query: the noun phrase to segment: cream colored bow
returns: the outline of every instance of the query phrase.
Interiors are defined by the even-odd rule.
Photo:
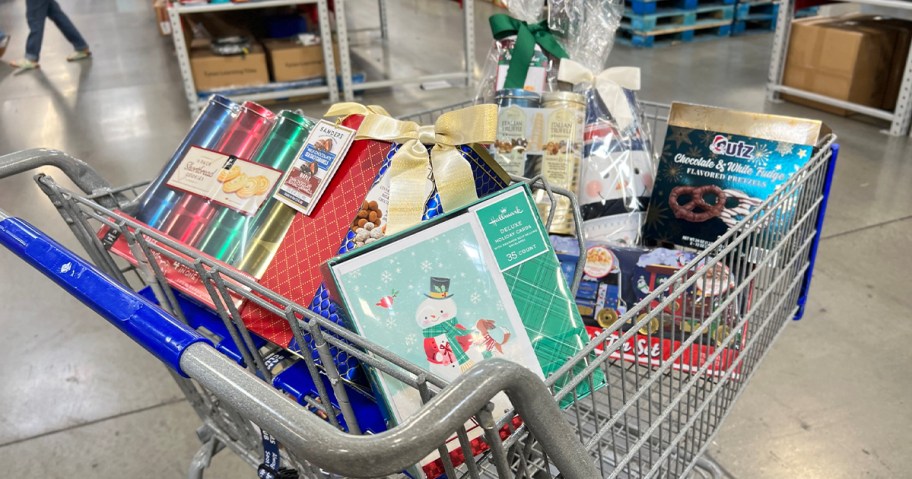
[[[327,117],[346,117],[352,115],[360,115],[377,114],[386,116],[390,116],[388,112],[382,107],[378,105],[368,105],[366,106],[359,103],[351,102],[341,102],[332,105],[324,116]]]
[[[563,59],[560,63],[560,67],[558,75],[559,80],[574,84],[581,83],[588,83],[593,85],[612,116],[617,121],[619,129],[624,130],[634,122],[634,115],[623,89],[638,91],[640,87],[640,69],[636,67],[617,67],[609,68],[596,75],[590,70],[584,66],[571,60]]]
[[[430,190],[428,180],[431,173],[444,211],[451,211],[477,199],[473,174],[469,163],[458,149],[458,145],[478,143],[490,143],[495,140],[497,125],[497,105],[477,105],[441,115],[433,126],[421,126],[414,122],[398,120],[378,114],[367,114],[362,122],[355,139],[370,139],[402,144],[392,158],[388,173],[390,180],[390,197],[387,215],[386,234],[393,234],[417,223],[421,220]],[[434,145],[429,155],[426,145]]]

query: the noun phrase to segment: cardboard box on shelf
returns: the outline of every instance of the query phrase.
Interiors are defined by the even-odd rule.
[[[193,76],[197,90],[204,91],[235,86],[244,86],[265,84],[269,82],[265,51],[256,43],[250,53],[245,55],[221,56],[217,55],[207,48],[190,50],[190,59]]]
[[[268,39],[263,42],[268,55],[270,70],[273,81],[284,82],[324,76],[325,72],[325,64],[322,44],[312,45],[305,45],[300,42],[297,37],[282,39]],[[339,57],[338,46],[334,43],[333,47],[336,69],[339,70]]]
[[[153,6],[156,16],[156,21],[159,27],[160,34],[163,36],[169,36],[173,32],[167,10],[167,2],[163,0],[157,0],[153,2]]]
[[[875,108],[884,108],[886,81],[890,74],[897,37],[897,32],[861,21],[856,17],[842,17],[837,19],[823,18],[813,18],[793,22],[787,59],[783,81],[784,85]],[[786,100],[844,116],[851,114],[848,110],[788,95],[782,95]]]
[[[882,108],[891,111],[895,109],[901,85],[912,38],[912,21],[895,18],[879,16],[860,17],[858,21],[870,26],[892,32],[895,36],[892,58],[886,84]]]

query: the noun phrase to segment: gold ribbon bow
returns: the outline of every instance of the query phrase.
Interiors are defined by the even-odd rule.
[[[366,115],[354,139],[370,139],[402,144],[392,158],[389,170],[390,188],[389,208],[387,215],[386,234],[393,234],[420,222],[431,189],[428,184],[429,176],[433,175],[443,211],[451,211],[478,199],[471,166],[456,146],[465,144],[490,143],[495,140],[497,127],[497,105],[477,105],[442,114],[432,126],[421,126],[414,122],[397,120],[380,114],[370,114]],[[426,145],[434,145],[429,155]]]
[[[352,115],[361,115],[365,116],[371,114],[376,114],[386,116],[390,116],[388,112],[382,107],[378,105],[368,105],[366,106],[359,103],[351,102],[334,103],[324,115],[326,117],[346,117]]]
[[[615,67],[604,70],[597,75],[583,65],[571,60],[561,60],[558,80],[575,84],[580,83],[588,83],[593,85],[607,108],[617,122],[620,129],[624,130],[632,124],[634,119],[634,114],[622,89],[636,91],[640,90],[640,69],[636,67]]]

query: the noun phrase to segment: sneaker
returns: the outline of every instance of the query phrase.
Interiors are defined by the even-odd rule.
[[[17,70],[13,74],[19,74],[26,71],[40,68],[40,65],[36,62],[26,59],[21,60],[9,62],[10,66],[11,66]]]
[[[0,35],[0,57],[2,57],[5,53],[11,38],[10,35]]]
[[[91,57],[91,51],[87,49],[85,50],[80,50],[75,52],[65,59],[69,62],[73,62],[83,60]]]

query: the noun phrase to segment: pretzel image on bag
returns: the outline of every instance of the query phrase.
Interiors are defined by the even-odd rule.
[[[720,215],[725,206],[726,196],[722,189],[714,185],[705,185],[700,187],[684,186],[680,186],[673,188],[669,197],[669,205],[676,218],[683,219],[692,222],[703,222]],[[708,192],[714,196],[713,203],[708,203],[704,197]],[[682,203],[678,202],[682,196],[689,197],[689,201]]]

